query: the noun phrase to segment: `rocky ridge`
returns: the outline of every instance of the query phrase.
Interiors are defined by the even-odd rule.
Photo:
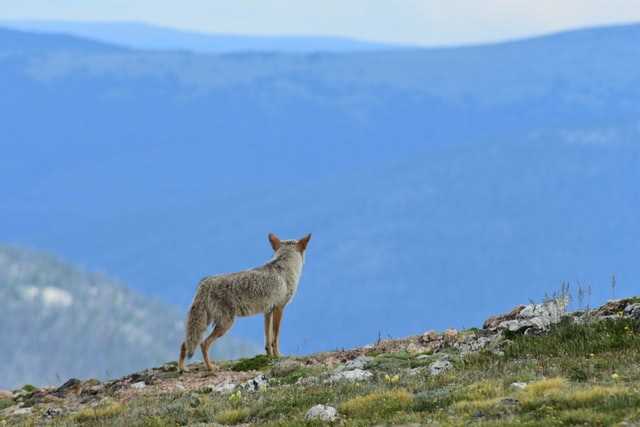
[[[218,369],[213,372],[206,371],[201,363],[190,364],[188,372],[179,373],[175,361],[109,381],[70,379],[60,386],[39,388],[28,385],[14,391],[0,390],[0,425],[8,425],[29,419],[39,424],[46,424],[62,417],[74,416],[105,405],[125,403],[141,396],[150,396],[168,393],[188,394],[195,406],[199,405],[201,396],[223,396],[227,399],[240,399],[242,395],[294,385],[335,384],[366,382],[379,377],[385,382],[392,383],[399,381],[400,375],[413,376],[438,376],[453,368],[455,363],[471,353],[483,351],[500,355],[514,334],[531,335],[544,335],[553,325],[563,321],[579,324],[589,321],[596,322],[607,319],[640,319],[640,298],[628,298],[610,301],[595,310],[565,313],[566,300],[557,299],[538,304],[520,305],[507,313],[487,319],[481,329],[433,331],[401,339],[384,340],[359,348],[314,354],[309,356],[284,358],[277,360],[263,356],[218,364]],[[319,404],[308,408],[305,420],[335,421],[341,416],[335,407]],[[385,366],[410,359],[399,375],[382,375]],[[514,382],[510,387],[516,391],[527,388],[527,382]]]

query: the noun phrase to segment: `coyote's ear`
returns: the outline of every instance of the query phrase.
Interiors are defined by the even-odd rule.
[[[281,243],[279,238],[274,234],[273,233],[269,233],[268,238],[274,251],[277,251],[280,247]]]
[[[298,239],[297,246],[297,247],[300,252],[304,252],[305,251],[309,241],[311,237],[311,234],[309,234],[307,235],[299,240]]]

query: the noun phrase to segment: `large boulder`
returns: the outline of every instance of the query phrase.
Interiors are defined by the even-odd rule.
[[[564,314],[568,303],[567,298],[558,298],[539,304],[520,305],[507,314],[491,317],[484,322],[483,328],[492,331],[508,331],[516,333],[522,332],[527,333],[538,333],[548,330],[550,326],[559,322]]]
[[[337,410],[333,407],[325,405],[319,404],[309,409],[305,416],[306,421],[318,420],[328,422],[334,422],[337,418]]]

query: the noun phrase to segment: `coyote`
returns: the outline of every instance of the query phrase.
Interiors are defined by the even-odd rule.
[[[268,356],[279,356],[279,331],[285,305],[290,302],[296,291],[303,267],[304,257],[311,233],[299,240],[281,240],[270,232],[268,239],[275,253],[272,259],[263,266],[241,272],[223,275],[205,277],[200,282],[188,314],[185,341],[181,344],[178,369],[183,372],[185,357],[191,358],[199,343],[206,368],[213,371],[213,366],[208,357],[208,351],[213,342],[224,335],[233,325],[236,316],[249,316],[264,313],[265,350]],[[202,335],[212,323],[214,327],[212,333],[202,342]]]

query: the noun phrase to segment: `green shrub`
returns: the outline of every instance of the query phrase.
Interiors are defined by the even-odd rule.
[[[271,365],[275,359],[274,357],[266,355],[258,355],[252,358],[240,359],[238,362],[231,366],[231,370],[236,371],[242,371],[261,370]]]

